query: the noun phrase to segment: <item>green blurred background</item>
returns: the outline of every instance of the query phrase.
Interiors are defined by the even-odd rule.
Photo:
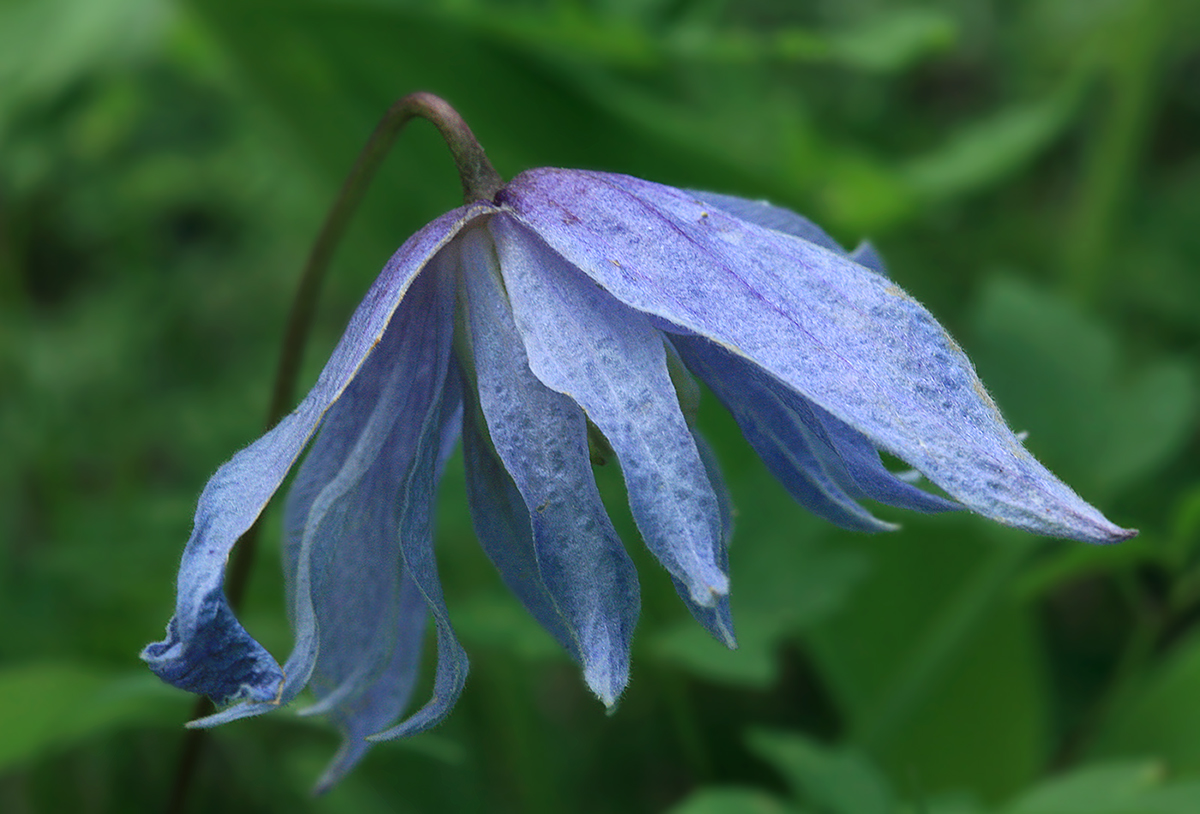
[[[174,572],[205,478],[259,432],[297,273],[326,207],[373,125],[392,100],[419,88],[443,95],[466,117],[504,177],[546,164],[624,172],[666,183],[770,199],[808,214],[849,246],[869,235],[901,285],[929,306],[967,349],[1006,415],[1041,459],[1119,524],[1141,528],[1139,539],[1107,550],[1029,537],[969,516],[921,517],[881,508],[903,531],[859,537],[818,522],[787,499],[710,396],[700,419],[722,462],[738,509],[731,567],[741,650],[727,653],[691,622],[662,570],[641,549],[612,466],[597,474],[643,579],[644,605],[630,687],[612,718],[588,694],[574,667],[507,594],[472,538],[459,463],[451,464],[442,489],[438,546],[453,619],[472,658],[472,678],[450,721],[428,735],[378,747],[340,788],[316,800],[307,791],[337,744],[333,731],[286,711],[216,730],[199,765],[189,810],[356,812],[710,812],[1120,814],[1200,812],[1200,468],[1197,412],[1200,276],[1200,4],[1183,0],[803,0],[353,0],[0,0],[0,812],[163,811],[192,699],[156,681],[136,658],[172,613]],[[324,291],[303,375],[311,382],[362,292],[407,235],[459,201],[455,170],[433,128],[419,121],[402,134],[339,255]],[[271,511],[243,618],[276,655],[290,648],[278,566],[278,517]]]

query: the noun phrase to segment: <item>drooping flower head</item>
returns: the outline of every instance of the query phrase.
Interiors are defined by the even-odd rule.
[[[327,715],[344,732],[344,745],[321,783],[326,787],[345,773],[375,740],[411,734],[432,726],[450,712],[468,669],[440,589],[430,520],[439,473],[461,436],[472,519],[481,544],[519,600],[580,664],[586,683],[605,704],[613,705],[628,680],[630,644],[639,609],[638,577],[600,499],[591,468],[588,437],[598,431],[619,461],[636,526],[696,619],[721,640],[734,645],[725,554],[730,527],[725,490],[712,455],[691,424],[698,376],[728,408],[763,461],[803,506],[842,527],[870,531],[892,528],[861,505],[862,497],[926,513],[963,508],[1031,532],[1104,544],[1129,537],[1036,461],[1005,423],[962,351],[928,311],[892,282],[869,244],[848,253],[813,223],[785,209],[734,197],[685,191],[622,175],[539,168],[435,220],[405,242],[367,293],[312,390],[293,413],[219,469],[201,495],[179,576],[177,607],[164,641],[147,646],[142,656],[163,680],[216,700],[223,710],[196,723],[207,726],[276,709],[308,687],[318,700],[308,713]],[[309,445],[285,504],[285,569],[295,646],[283,666],[243,629],[226,602],[222,581],[229,553]],[[397,724],[410,699],[429,616],[436,630],[438,660],[432,699]],[[926,492],[884,468],[879,449],[904,459],[950,497]]]

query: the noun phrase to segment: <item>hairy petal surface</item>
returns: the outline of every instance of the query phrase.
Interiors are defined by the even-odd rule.
[[[688,190],[687,194],[704,204],[717,208],[739,219],[770,229],[790,234],[840,254],[846,255],[845,249],[822,228],[807,218],[786,208],[773,205],[766,201],[754,200],[728,195],[703,191]]]
[[[842,460],[842,465],[826,469],[851,498],[868,497],[897,507],[924,512],[950,511],[964,508],[959,504],[926,492],[899,478],[884,466],[876,448],[867,437],[772,377],[766,377],[762,382],[794,412],[803,416],[816,435],[811,441],[826,443]],[[864,241],[850,254],[817,225],[794,212],[762,201],[752,201],[732,196],[695,192],[695,196],[700,200],[748,222],[798,237],[836,252],[885,277],[887,273],[882,258],[869,242]],[[720,363],[723,369],[753,366],[748,360],[727,353]],[[828,457],[818,445],[810,449],[819,460],[826,461]],[[736,370],[737,378],[755,377],[750,371]],[[849,475],[849,481],[838,478],[839,470]],[[813,417],[820,427],[813,427]]]
[[[228,607],[223,590],[225,564],[236,540],[250,527],[302,451],[331,405],[342,395],[385,330],[414,278],[430,258],[469,222],[490,209],[487,205],[476,204],[456,209],[427,225],[400,248],[363,299],[316,383],[299,407],[253,444],[238,453],[212,476],[199,500],[192,534],[184,552],[177,585],[177,604],[164,641],[147,645],[141,656],[162,679],[188,691],[205,694],[221,705],[242,701],[278,703],[285,679],[277,663],[242,627]],[[239,706],[243,713],[209,717],[208,724],[262,711],[258,702]]]
[[[825,436],[823,428],[803,403],[790,405],[773,390],[770,375],[703,338],[679,336],[673,341],[689,369],[705,381],[734,417],[747,440],[772,473],[801,505],[832,523],[851,530],[873,532],[893,530],[896,526],[876,518],[854,500],[844,487],[853,480]]]
[[[401,566],[398,513],[401,483],[414,461],[420,428],[443,383],[452,327],[453,269],[446,269],[445,248],[412,286],[376,349],[328,416],[290,491],[285,512],[285,575],[297,645],[286,666],[285,701],[308,682],[318,700],[304,714],[328,714],[343,732],[346,742],[321,784],[335,782],[366,750],[365,737],[391,725],[407,705],[416,676],[426,620],[425,600]]]
[[[589,463],[586,418],[572,399],[548,388],[531,371],[501,280],[491,236],[474,230],[462,240],[464,284],[480,403],[494,448],[523,499],[526,525],[531,533],[537,568],[553,607],[570,635],[570,651],[581,661],[587,683],[606,705],[612,706],[628,681],[630,644],[640,605],[636,572],[604,508]],[[497,558],[497,565],[506,572],[505,558]],[[531,610],[544,612],[544,606],[536,605]]]
[[[1094,542],[1115,542],[1134,534],[1112,524],[1036,461],[1006,425],[963,352],[926,309],[885,278],[827,248],[739,219],[682,191],[625,176],[589,172],[543,169],[521,174],[496,199],[559,254],[626,305],[679,326],[682,332],[700,334],[753,362],[888,451],[904,459],[968,507],[995,520],[1033,532]]]
[[[719,464],[711,447],[694,429],[693,436],[711,486],[717,498],[720,533],[716,550],[716,563],[723,573],[728,573],[728,548],[733,534],[733,506],[731,497],[720,470]],[[705,606],[692,601],[685,585],[677,578],[672,576],[677,592],[683,599],[693,617],[715,638],[731,649],[736,649],[737,643],[729,595],[721,595],[712,606]]]
[[[964,508],[959,504],[929,493],[899,479],[884,467],[875,447],[862,435],[787,387],[765,371],[708,340],[692,336],[677,336],[673,341],[688,366],[708,384],[738,422],[747,440],[795,499],[811,511],[845,529],[872,532],[896,529],[896,525],[877,519],[855,501],[865,496],[894,506],[925,512],[949,511]]]
[[[400,724],[368,737],[371,742],[413,735],[437,725],[452,709],[464,686],[469,666],[466,652],[458,641],[451,625],[437,570],[432,522],[434,501],[449,438],[456,437],[461,428],[462,404],[462,384],[455,365],[450,364],[449,343],[445,345],[447,353],[438,363],[446,384],[438,389],[439,398],[433,402],[421,424],[415,454],[401,485],[399,511],[400,554],[405,572],[417,587],[434,621],[437,635],[437,663],[431,700]],[[447,319],[452,320],[452,306],[447,302]],[[454,284],[448,273],[445,281],[448,288]]]
[[[647,544],[672,575],[685,584],[692,602],[709,607],[728,591],[728,579],[716,562],[721,532],[718,503],[670,381],[661,335],[641,316],[606,295],[526,229],[502,214],[491,220],[503,276],[532,371],[545,385],[573,399],[607,438],[618,458],[626,481],[632,513]]]

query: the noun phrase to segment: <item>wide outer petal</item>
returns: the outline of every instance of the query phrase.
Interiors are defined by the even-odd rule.
[[[506,522],[497,529],[481,529],[481,540],[509,585],[538,576],[558,620],[538,618],[551,630],[564,627],[570,638],[569,650],[581,661],[588,685],[606,705],[613,705],[627,683],[631,640],[640,605],[636,571],[609,519],[593,477],[588,452],[587,423],[582,410],[570,398],[545,386],[531,371],[500,277],[500,270],[490,235],[473,230],[461,240],[463,284],[480,404],[494,448],[524,501],[521,525]],[[549,608],[535,597],[526,605],[538,617],[544,617]],[[514,536],[502,550],[496,531],[508,528]],[[487,490],[485,485],[476,485],[472,492]]]
[[[283,688],[283,674],[273,658],[249,636],[229,610],[223,591],[224,569],[232,546],[256,519],[313,434],[325,414],[350,383],[385,330],[410,284],[429,259],[469,222],[490,210],[487,205],[475,204],[449,212],[421,229],[398,250],[362,301],[316,383],[299,407],[253,444],[239,452],[213,475],[199,499],[192,535],[184,551],[178,579],[176,609],[164,641],[148,645],[141,654],[153,671],[165,680],[189,691],[207,694],[221,705],[243,700],[276,704]],[[256,704],[248,704],[245,715],[264,711]]]
[[[795,236],[840,254],[847,254],[842,246],[819,226],[807,218],[783,207],[776,206],[766,201],[748,199],[735,196],[703,191],[688,190],[687,194],[707,205],[718,208],[742,220]]]
[[[624,176],[580,171],[545,169],[523,173],[496,199],[563,257],[626,305],[708,338],[756,364],[917,469],[970,508],[993,519],[1037,533],[1096,542],[1115,542],[1135,533],[1112,524],[1036,461],[1008,428],[959,347],[923,307],[886,278],[813,243],[743,221],[680,190]]]
[[[728,579],[716,562],[720,525],[718,504],[669,377],[661,335],[643,317],[612,299],[548,248],[536,235],[504,215],[491,219],[503,277],[532,371],[545,385],[573,399],[607,438],[619,460],[629,495],[631,511],[648,546],[671,574],[686,584],[693,600],[707,607],[728,591]]]
[[[795,413],[814,418],[819,425],[813,430],[821,436],[811,450],[823,462],[829,460],[821,448],[820,441],[841,459],[841,468],[851,477],[849,482],[838,479],[836,470],[827,467],[827,471],[851,497],[868,497],[895,506],[923,512],[937,512],[961,509],[961,505],[924,491],[898,477],[883,465],[877,450],[867,437],[780,382],[761,379],[742,367],[758,368],[747,360],[726,353],[719,366],[740,379],[751,377],[758,379]],[[753,201],[732,196],[693,192],[698,199],[748,222],[810,241],[844,256],[880,275],[888,276],[881,256],[869,242],[864,241],[849,254],[824,231],[803,216],[764,201]]]

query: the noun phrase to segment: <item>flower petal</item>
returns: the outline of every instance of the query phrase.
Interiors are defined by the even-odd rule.
[[[783,207],[773,205],[766,201],[757,201],[734,196],[702,191],[690,190],[686,193],[701,202],[717,208],[739,219],[801,238],[842,255],[847,254],[841,245],[819,226],[807,218]]]
[[[733,504],[714,452],[706,441],[693,430],[693,437],[710,483],[718,502],[720,533],[716,549],[716,563],[723,573],[728,573],[728,548],[733,532]],[[684,583],[672,576],[677,592],[694,618],[714,637],[731,649],[738,648],[729,594],[719,596],[714,604],[706,606],[694,602]]]
[[[224,567],[234,543],[252,524],[308,442],[323,416],[352,380],[388,324],[413,279],[431,257],[466,224],[491,208],[477,204],[454,210],[424,227],[397,251],[358,308],[315,385],[298,408],[257,441],[236,454],[209,481],[199,500],[192,534],[184,552],[178,580],[176,610],[164,641],[148,645],[141,654],[153,671],[168,682],[193,692],[208,694],[220,705],[246,700],[276,704],[283,686],[283,675],[271,656],[254,641],[230,612],[223,591]],[[264,711],[255,703],[223,720]]]
[[[437,482],[449,438],[460,431],[462,410],[462,386],[456,365],[451,364],[448,354],[437,363],[445,378],[445,386],[439,389],[439,399],[433,403],[420,425],[416,453],[401,487],[398,511],[400,548],[403,567],[420,592],[435,622],[438,655],[432,697],[424,706],[399,724],[369,737],[368,741],[375,742],[416,734],[438,724],[454,706],[464,686],[469,666],[467,656],[453,631],[439,580],[433,544],[432,514]],[[452,286],[452,275],[445,274],[447,284]],[[452,310],[448,305],[447,317],[451,318]]]
[[[1097,542],[1116,542],[1135,533],[1115,526],[1036,461],[1008,428],[959,347],[923,307],[882,276],[815,244],[740,220],[677,189],[618,175],[545,169],[522,174],[496,198],[563,257],[626,305],[706,337],[755,363],[891,453],[904,459],[970,508],[995,520],[1038,533]]]
[[[707,340],[692,336],[677,336],[673,341],[691,370],[700,376],[733,414],[745,436],[771,470],[802,505],[831,522],[848,529],[868,532],[894,530],[898,526],[877,519],[855,501],[867,497],[898,507],[925,512],[951,511],[965,508],[960,504],[924,491],[899,479],[884,467],[877,451],[867,438],[790,389],[762,369]]]
[[[523,227],[503,215],[490,220],[500,258],[501,269],[532,371],[545,385],[572,398],[607,438],[618,458],[626,481],[632,513],[648,546],[672,575],[683,582],[695,603],[709,607],[728,591],[728,579],[715,561],[721,530],[718,504],[669,377],[661,335],[641,316],[608,297]]]
[[[490,236],[474,230],[462,238],[465,297],[480,404],[495,451],[523,499],[521,526],[512,530],[520,546],[503,551],[489,544],[489,553],[510,584],[521,579],[512,572],[527,570],[530,550],[546,596],[560,621],[548,629],[564,625],[571,640],[569,650],[581,660],[588,685],[606,705],[613,706],[628,680],[630,644],[640,605],[636,571],[609,519],[593,477],[588,454],[587,422],[582,410],[571,399],[546,387],[531,371],[500,277],[500,270]],[[486,532],[480,535],[493,543],[500,542]],[[545,609],[544,603],[533,603],[531,610]]]
[[[873,245],[867,241],[863,241],[847,256],[853,261],[884,277],[889,277],[884,261]]]
[[[818,406],[776,382],[772,388],[778,396],[799,412],[814,415],[825,431],[821,434],[843,460],[844,470],[852,477],[850,482],[838,482],[850,497],[868,497],[897,507],[926,512],[960,510],[961,505],[924,491],[901,479],[884,466],[875,447],[866,437]],[[885,277],[887,272],[882,258],[871,244],[865,241],[849,254],[819,227],[800,215],[765,202],[756,202],[730,196],[696,192],[697,198],[746,221],[804,239],[830,249]],[[731,357],[723,362],[729,366],[737,366],[736,357]],[[813,452],[820,457],[821,451],[814,448]],[[751,364],[742,359],[740,364]]]
[[[804,507],[835,524],[851,530],[873,532],[894,530],[896,526],[876,518],[854,500],[844,487],[853,480],[825,435],[824,430],[801,398],[790,403],[771,387],[770,375],[703,338],[678,336],[673,341],[689,369],[705,381],[734,417],[746,438],[772,473]]]
[[[425,600],[401,566],[398,511],[401,484],[413,464],[421,425],[443,385],[452,331],[453,268],[447,268],[448,246],[414,282],[383,337],[345,393],[331,409],[289,492],[285,513],[285,575],[297,644],[285,669],[288,678],[280,700],[287,701],[309,682],[319,701],[301,714],[329,714],[344,734],[345,744],[321,783],[342,776],[366,750],[365,737],[392,724],[408,702],[416,676],[426,620]]]

